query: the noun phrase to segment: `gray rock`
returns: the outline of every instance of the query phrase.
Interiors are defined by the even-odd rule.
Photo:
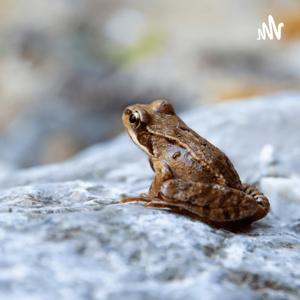
[[[261,184],[261,188],[269,195],[273,210],[266,218],[253,224],[252,228],[244,232],[236,233],[214,229],[200,222],[162,210],[146,209],[140,204],[120,205],[117,200],[124,194],[136,194],[148,189],[152,175],[145,155],[133,145],[127,136],[123,135],[108,143],[96,145],[70,160],[60,164],[15,171],[8,169],[0,175],[0,238],[1,242],[0,269],[0,298],[16,299],[169,299],[300,299],[300,203],[299,198],[300,150],[300,108],[299,95],[282,94],[265,98],[229,103],[185,113],[182,118],[194,129],[224,150],[233,160],[243,179]],[[286,211],[294,212],[287,216]]]

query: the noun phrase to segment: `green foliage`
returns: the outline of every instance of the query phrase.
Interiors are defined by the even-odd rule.
[[[163,35],[160,32],[151,30],[147,32],[143,35],[133,44],[128,47],[121,47],[117,49],[112,49],[109,55],[112,61],[120,65],[128,65],[134,63],[139,60],[148,57],[152,56],[158,53],[161,48],[164,41]]]

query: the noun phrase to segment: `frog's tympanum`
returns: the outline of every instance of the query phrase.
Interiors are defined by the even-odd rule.
[[[253,186],[241,183],[239,176],[232,163],[222,151],[192,130],[177,116],[171,104],[165,100],[156,100],[149,104],[138,104],[127,107],[123,114],[123,122],[131,138],[148,156],[150,164],[155,174],[154,178],[148,193],[135,197],[124,198],[121,202],[143,201],[147,207],[168,209],[172,211],[190,216],[217,227],[243,226],[262,218],[268,213],[270,207],[268,199]]]

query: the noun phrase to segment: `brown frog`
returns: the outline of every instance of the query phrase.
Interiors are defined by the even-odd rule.
[[[155,173],[155,176],[148,193],[139,196],[122,199],[121,202],[144,201],[146,207],[165,208],[175,212],[185,214],[218,227],[243,226],[262,218],[268,213],[270,207],[268,199],[252,185],[242,184],[238,174],[228,157],[220,150],[187,126],[176,114],[171,104],[165,100],[156,100],[149,104],[138,104],[127,107],[122,116],[123,122],[132,140],[148,155],[150,164]]]

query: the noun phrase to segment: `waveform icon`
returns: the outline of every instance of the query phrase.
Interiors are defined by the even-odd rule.
[[[279,23],[278,26],[276,24],[274,19],[272,15],[269,15],[268,18],[268,23],[267,25],[264,21],[262,24],[262,28],[260,29],[259,27],[258,31],[258,35],[257,40],[266,40],[267,36],[270,40],[273,40],[275,34],[276,39],[279,40],[281,39],[281,33],[283,26],[284,28],[284,23]]]

